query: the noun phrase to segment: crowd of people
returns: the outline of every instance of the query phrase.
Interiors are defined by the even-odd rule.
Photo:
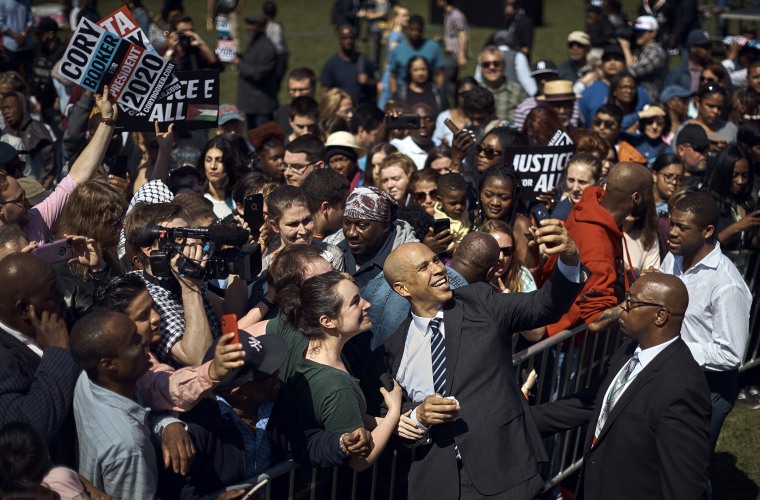
[[[567,60],[534,59],[534,25],[520,0],[504,0],[504,23],[480,49],[472,46],[467,18],[452,0],[435,0],[444,15],[441,36],[428,37],[423,19],[400,2],[337,0],[330,14],[338,52],[313,67],[287,68],[288,50],[274,1],[243,20],[248,38],[236,42],[237,103],[220,103],[216,129],[188,130],[176,122],[147,132],[126,132],[119,120],[127,112],[110,99],[107,86],[95,94],[67,81],[59,71],[67,37],[52,18],[33,20],[30,0],[1,0],[0,125],[0,494],[4,498],[243,498],[245,489],[226,490],[284,460],[321,468],[338,467],[334,487],[340,499],[373,488],[397,498],[532,499],[542,495],[550,449],[543,436],[587,425],[581,486],[584,498],[703,498],[711,493],[708,468],[724,420],[738,398],[760,409],[756,385],[739,392],[739,367],[747,350],[753,295],[734,262],[760,249],[760,53],[754,47],[755,28],[745,27],[741,44],[720,45],[699,26],[695,1],[645,1],[630,18],[615,0],[587,2],[583,29],[567,32]],[[561,376],[576,386],[582,352],[566,344],[539,377],[544,398],[534,397],[535,374],[521,379],[512,366],[513,353],[581,324],[600,337],[618,328],[629,339],[616,351],[604,376],[576,394],[557,394]],[[175,70],[226,69],[177,1],[168,1],[156,18],[137,0],[123,2]],[[518,148],[547,145],[562,135],[576,148],[556,186],[536,195],[513,163]],[[244,2],[208,1],[207,29],[221,13],[236,25]],[[78,0],[70,21],[101,19],[94,2]],[[356,48],[363,28],[373,40],[372,55]],[[277,101],[283,83],[291,100]],[[462,74],[475,57],[475,74]],[[563,498],[555,488],[543,498]]]

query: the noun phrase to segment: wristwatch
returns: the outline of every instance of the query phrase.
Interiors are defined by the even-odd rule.
[[[102,123],[106,124],[107,126],[111,126],[115,124],[115,121],[113,117],[103,117],[102,119]]]

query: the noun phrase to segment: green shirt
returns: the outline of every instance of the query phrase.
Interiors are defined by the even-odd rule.
[[[493,95],[495,103],[496,114],[499,119],[506,120],[510,122],[514,120],[514,113],[516,108],[528,95],[519,83],[506,80],[497,88],[492,88],[484,84],[480,85],[490,91]]]
[[[294,374],[297,366],[300,360],[304,359],[304,355],[309,343],[308,339],[298,330],[290,326],[282,316],[278,316],[267,323],[266,330],[266,334],[271,334],[280,336],[286,341],[288,348],[288,354],[285,361],[280,369],[280,378],[283,382],[288,383]]]
[[[308,347],[309,341],[300,331],[290,326],[282,317],[278,316],[267,324],[266,333],[282,336],[288,346],[288,355],[280,370],[280,378],[291,387],[306,416],[311,422],[328,431],[344,433],[363,427],[363,416],[367,410],[366,400],[361,390],[357,379],[343,371],[305,359],[304,355]]]
[[[342,433],[351,432],[363,426],[363,416],[366,412],[366,401],[357,380],[347,373],[341,370],[306,359],[302,359],[298,365],[296,372],[289,383],[302,407],[307,418],[319,427],[328,431]]]

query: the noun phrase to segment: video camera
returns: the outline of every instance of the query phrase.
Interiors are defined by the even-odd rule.
[[[157,277],[172,277],[171,260],[176,254],[180,255],[177,264],[180,275],[205,280],[227,278],[229,274],[235,274],[247,281],[254,280],[261,270],[261,250],[258,244],[245,245],[249,232],[236,226],[217,224],[202,228],[169,228],[160,226],[151,220],[139,233],[137,241],[140,246],[149,247],[158,239],[158,250],[153,250],[149,256],[152,274]],[[176,243],[188,238],[200,239],[204,244],[204,258],[206,266],[202,266],[200,261],[189,259],[182,254],[182,243]]]

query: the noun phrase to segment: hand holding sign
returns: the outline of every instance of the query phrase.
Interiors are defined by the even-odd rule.
[[[103,90],[103,92],[99,94],[95,94],[95,102],[101,114],[102,119],[107,123],[114,124],[116,121],[118,108],[112,101],[109,94],[109,88],[107,84]]]

